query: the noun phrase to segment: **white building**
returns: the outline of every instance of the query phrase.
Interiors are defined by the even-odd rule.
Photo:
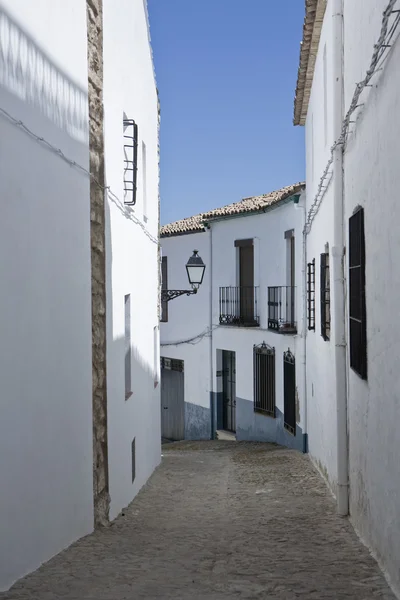
[[[400,239],[396,222],[399,211],[397,200],[400,178],[396,158],[399,152],[400,125],[395,116],[400,96],[399,1],[379,0],[375,2],[331,0],[306,1],[306,15],[296,95],[294,123],[306,126],[307,200],[307,263],[315,262],[315,284],[308,290],[317,307],[313,317],[315,329],[307,335],[307,385],[309,449],[311,456],[324,474],[337,498],[339,513],[349,514],[353,524],[388,574],[395,589],[400,592],[400,470],[397,457],[400,438],[397,422],[400,418],[400,377],[397,363],[400,334],[398,311],[400,279],[395,260],[400,256]]]
[[[238,440],[269,441],[304,450],[307,446],[306,415],[304,397],[304,305],[301,290],[305,288],[302,283],[304,208],[305,201],[302,183],[263,196],[250,198],[161,228],[163,260],[163,286],[169,289],[188,289],[188,282],[184,265],[194,249],[198,250],[206,266],[204,280],[197,294],[189,297],[183,296],[165,304],[161,328],[162,382],[162,429],[164,437],[174,439],[208,439],[221,429],[234,431]]]
[[[149,39],[146,7],[142,0],[87,0],[66,3],[59,0],[40,0],[33,11],[30,0],[0,0],[0,185],[2,204],[0,231],[2,293],[0,297],[1,358],[0,363],[1,414],[0,425],[0,589],[6,589],[15,581],[117,513],[130,502],[160,460],[158,321],[158,106]],[[135,207],[124,204],[133,198],[123,194],[129,177],[124,169],[123,113],[138,125],[137,191]],[[89,169],[98,181],[90,183]],[[114,193],[103,193],[105,183]]]

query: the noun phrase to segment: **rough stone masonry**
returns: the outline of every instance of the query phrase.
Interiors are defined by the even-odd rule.
[[[95,527],[108,524],[109,518],[109,507],[110,503],[108,473],[107,423],[106,353],[106,272],[105,239],[105,192],[98,184],[105,187],[104,150],[103,117],[103,27],[102,0],[87,0],[88,62],[89,126],[90,170],[92,176],[90,190],[91,248],[92,290],[92,367],[93,389],[93,457],[94,517]]]

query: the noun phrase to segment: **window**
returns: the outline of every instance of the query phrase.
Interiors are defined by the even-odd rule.
[[[360,206],[349,220],[349,328],[350,350],[350,366],[363,379],[367,380],[367,350],[366,327],[366,309],[365,286],[365,243],[364,220],[364,210]]]
[[[145,142],[142,142],[142,175],[143,197],[143,219],[146,223],[148,219],[147,210],[147,155],[146,146]]]
[[[324,105],[324,144],[326,147],[327,141],[327,115],[328,117],[327,106],[328,99],[327,90],[327,50],[326,43],[324,47],[323,58],[323,83]]]
[[[124,114],[123,125],[124,147],[124,176],[123,180],[124,184],[124,203],[127,205],[136,205],[137,180],[137,158],[138,136],[138,128],[134,120],[128,119]]]
[[[132,363],[131,358],[131,299],[129,294],[125,296],[125,397],[126,401],[132,394],[131,385],[131,367]]]
[[[160,372],[160,359],[159,352],[160,348],[159,341],[159,327],[155,326],[153,330],[154,358],[154,388],[158,387],[159,382]]]
[[[162,290],[168,290],[168,265],[167,256],[162,256]],[[164,299],[161,306],[161,322],[168,322],[168,302]]]
[[[275,418],[275,349],[264,343],[258,346],[254,346],[253,357],[254,383],[254,412],[259,412]]]
[[[295,357],[288,348],[288,351],[283,353],[284,363],[284,428],[294,435],[296,435],[296,384],[295,361]]]
[[[330,252],[321,253],[320,276],[320,292],[321,314],[321,334],[324,340],[326,341],[330,340],[330,284],[329,254]]]
[[[136,451],[135,438],[133,438],[131,445],[131,459],[132,479],[132,483],[134,483],[136,475]]]
[[[307,311],[308,329],[315,332],[315,259],[307,265]]]

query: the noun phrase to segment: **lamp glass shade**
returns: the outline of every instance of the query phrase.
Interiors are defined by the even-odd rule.
[[[200,256],[198,256],[198,251],[194,250],[193,254],[187,262],[186,267],[188,277],[190,285],[197,288],[202,283],[204,275],[205,270],[205,266]]]

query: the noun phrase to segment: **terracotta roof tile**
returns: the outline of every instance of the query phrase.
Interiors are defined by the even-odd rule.
[[[161,237],[165,237],[204,231],[206,222],[215,218],[260,211],[261,212],[270,206],[278,203],[301,191],[305,185],[304,183],[298,183],[260,196],[245,198],[237,202],[203,213],[162,226],[160,232]]]
[[[296,183],[296,184],[259,196],[245,198],[238,202],[221,207],[205,213],[203,213],[203,219],[207,220],[212,218],[250,212],[262,211],[267,207],[283,200],[293,195],[301,190],[305,183]]]
[[[202,214],[190,217],[168,224],[161,227],[160,232],[161,237],[165,237],[170,236],[177,235],[185,233],[191,233],[198,232],[206,230],[205,229],[202,218]]]
[[[300,49],[300,57],[297,81],[294,104],[294,117],[293,121],[294,125],[304,125],[306,119],[314,72],[315,64],[326,6],[328,0],[306,0],[305,5],[305,18],[303,28],[303,36]]]

